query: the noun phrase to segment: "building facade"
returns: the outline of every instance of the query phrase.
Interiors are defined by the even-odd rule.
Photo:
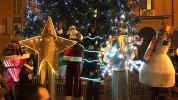
[[[18,25],[18,27],[22,28],[23,24],[24,26],[25,19],[25,15],[26,1],[24,0],[0,0],[0,13],[1,11],[0,16],[0,32],[1,36],[3,34],[14,34],[14,27]]]
[[[8,43],[14,39],[20,38],[18,36],[14,35],[15,31],[14,30],[15,26],[19,26],[17,27],[22,28],[25,23],[25,15],[26,1],[24,0],[0,0],[0,42],[1,50],[0,48],[0,53],[1,55],[4,48],[7,44]]]
[[[174,32],[175,30],[178,26],[178,18],[175,16],[178,16],[178,11],[177,13],[178,7],[176,5],[178,2],[177,0],[139,0],[142,2],[142,6],[141,4],[140,9],[135,12],[138,15],[142,18],[142,21],[136,25],[136,30],[139,35],[144,37],[145,38],[149,40],[150,39],[155,35],[157,30],[159,30],[159,29],[162,24],[166,24],[172,26],[172,32],[174,36],[174,42],[173,42],[171,47],[174,48],[178,48],[178,44],[175,43],[178,42],[178,35]]]

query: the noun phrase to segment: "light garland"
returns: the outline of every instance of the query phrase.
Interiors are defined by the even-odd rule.
[[[56,75],[58,72],[57,73],[58,67],[59,52],[60,53],[67,49],[76,44],[76,41],[74,41],[60,37],[57,36],[55,31],[54,28],[53,23],[51,18],[49,18],[47,22],[42,31],[40,36],[38,36],[24,40],[20,41],[21,44],[35,51],[39,54],[39,65],[40,63],[39,70],[38,69],[39,73],[41,68],[44,64],[45,66],[45,63],[41,63],[45,61],[46,61],[53,70],[52,71],[56,70]],[[51,32],[49,33],[44,30],[51,30]]]
[[[138,62],[133,61],[133,58],[137,55],[138,55],[137,47],[135,46],[143,44],[142,43],[142,39],[137,35],[132,35],[135,33],[135,29],[134,27],[139,20],[132,12],[132,9],[136,9],[140,4],[138,0],[133,0],[131,1],[119,1],[117,2],[119,11],[117,14],[119,16],[113,19],[115,20],[109,20],[113,23],[112,21],[114,21],[115,24],[116,22],[116,26],[112,26],[112,31],[115,31],[116,34],[111,35],[111,34],[105,36],[110,38],[106,41],[106,47],[102,47],[100,52],[98,56],[101,64],[102,66],[103,64],[102,71],[103,69],[102,73],[103,77],[104,75],[109,73],[110,76],[111,74],[111,70],[114,70],[121,69],[122,65],[120,64],[125,63],[127,69],[133,70],[134,68],[137,69],[139,65]],[[119,33],[117,32],[121,32],[122,34],[122,35]]]
[[[101,0],[97,1],[92,0],[87,1],[83,0],[76,2],[72,0],[66,0],[60,1],[54,0],[48,1],[42,0],[38,0],[36,3],[36,0],[30,1],[30,5],[28,1],[29,0],[27,0],[26,21],[27,22],[25,26],[21,31],[25,38],[28,38],[40,35],[40,30],[46,22],[47,18],[51,16],[55,19],[54,22],[54,26],[57,27],[59,21],[65,22],[65,24],[70,24],[71,20],[72,21],[78,25],[78,30],[82,33],[86,33],[87,29],[90,25],[92,20],[93,20],[91,16],[97,17],[98,19],[98,27],[100,31],[100,35],[105,39],[111,34],[115,34],[114,30],[109,27],[118,23],[114,20],[117,18],[120,23],[127,23],[126,27],[124,28],[130,28],[130,33],[134,33],[134,30],[131,30],[132,26],[134,26],[137,21],[138,23],[138,18],[134,17],[130,10],[127,14],[127,9],[124,9],[125,6],[127,6],[132,9],[132,8],[137,9],[136,5],[140,5],[139,0],[134,0],[128,1],[128,3],[124,5],[119,5],[118,1],[114,1],[110,0],[104,1]],[[126,19],[121,21],[118,16],[120,16],[120,12],[122,15],[121,19]],[[69,29],[65,25],[64,30]],[[96,9],[97,5],[98,6],[100,7]],[[35,13],[31,13],[34,12],[35,10]],[[128,20],[128,21],[125,20],[129,19]]]
[[[117,45],[110,44],[113,42],[114,43],[112,39],[114,38],[110,37],[108,38],[111,38],[107,41],[106,42],[107,46],[103,48],[101,48],[101,50],[98,56],[100,61],[103,65],[102,70],[102,76],[103,76],[107,75],[105,74],[112,75],[111,70],[120,68],[120,65],[122,61],[125,61],[126,67],[128,69],[131,71],[135,70],[139,70],[138,69],[141,64],[141,61],[134,61],[133,58],[137,55],[138,55],[137,49],[136,45],[141,45],[143,39],[141,38],[137,35],[132,35],[134,36],[127,36],[127,40],[129,41],[125,42],[124,48],[117,48]],[[118,35],[117,38],[120,38]],[[119,68],[118,66],[119,64]]]

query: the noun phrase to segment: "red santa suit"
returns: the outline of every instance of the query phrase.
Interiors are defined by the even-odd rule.
[[[77,44],[72,47],[65,50],[64,53],[63,60],[67,62],[66,79],[65,95],[67,100],[71,100],[72,93],[73,79],[74,77],[74,97],[81,98],[82,98],[81,87],[80,70],[81,67],[80,67],[82,60],[82,47],[78,44],[80,44],[81,40],[83,40],[83,38],[82,34],[77,31],[76,30],[75,26],[70,26],[70,28],[68,32],[64,35],[64,33],[60,36],[64,36],[66,39],[67,35],[71,40],[77,41]]]

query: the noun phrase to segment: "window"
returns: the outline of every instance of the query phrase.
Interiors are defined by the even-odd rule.
[[[3,23],[0,24],[0,34],[5,34],[7,32],[6,27],[7,23],[7,19],[6,18],[2,18],[2,21],[0,21],[1,22]]]
[[[148,10],[153,9],[153,0],[141,0],[139,1],[143,4],[141,4],[141,9],[143,10],[144,9]]]
[[[19,17],[14,17],[13,20],[13,24],[14,34],[15,32],[15,31],[17,28],[20,29],[22,28],[22,24],[20,23],[22,23],[22,19]]]
[[[22,1],[20,0],[13,0],[13,5],[12,3],[13,7],[13,14],[18,15],[20,14],[21,7],[22,5]]]

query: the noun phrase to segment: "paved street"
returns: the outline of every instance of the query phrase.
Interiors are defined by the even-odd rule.
[[[135,96],[130,96],[129,100],[151,100],[150,97],[150,95],[133,95]],[[110,93],[105,93],[107,94],[102,94],[101,96],[101,100],[112,100],[112,94]],[[178,100],[178,93],[174,93],[176,92],[172,93],[172,99],[170,100]],[[62,96],[58,96],[57,99],[58,100],[65,100],[64,97],[64,95],[60,95]],[[85,100],[85,96],[84,95],[84,100]],[[75,100],[74,98],[73,100]]]

